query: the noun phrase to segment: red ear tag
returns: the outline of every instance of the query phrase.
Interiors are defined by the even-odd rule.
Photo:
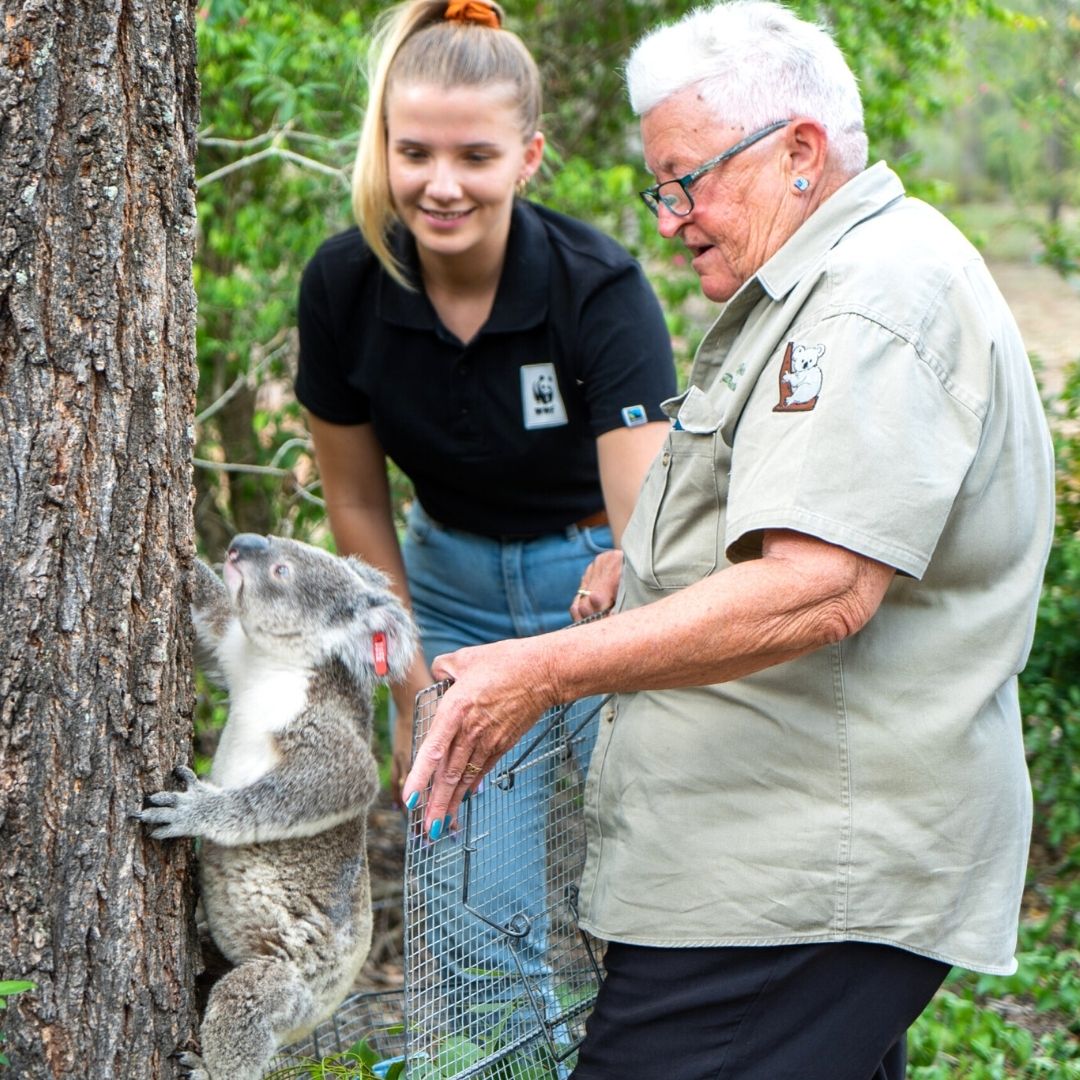
[[[377,675],[382,676],[386,676],[389,672],[387,653],[386,635],[382,632],[376,632],[372,638],[372,649],[374,668]]]

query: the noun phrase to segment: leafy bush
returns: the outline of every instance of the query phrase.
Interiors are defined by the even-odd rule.
[[[1021,704],[1025,719],[1025,737],[1037,806],[1036,840],[1047,845],[1054,857],[1076,865],[1080,858],[1080,638],[1080,427],[1080,366],[1076,367],[1067,381],[1062,400],[1065,409],[1056,436],[1058,511],[1054,541],[1046,572],[1031,656],[1021,679]]]
[[[216,556],[237,531],[295,533],[307,539],[322,519],[321,503],[311,492],[314,472],[298,407],[289,390],[295,361],[295,298],[302,266],[325,237],[349,223],[349,173],[364,101],[361,71],[364,42],[361,20],[379,6],[372,3],[344,6],[331,0],[286,6],[269,0],[212,0],[199,10],[197,25],[200,76],[203,84],[203,121],[197,161],[199,234],[194,278],[199,300],[197,349],[200,373],[196,462],[197,525],[204,549]]]

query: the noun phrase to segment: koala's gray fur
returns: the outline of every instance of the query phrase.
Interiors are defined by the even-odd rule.
[[[186,789],[152,795],[138,818],[153,827],[153,838],[201,837],[199,860],[203,909],[214,942],[235,967],[213,986],[200,1030],[202,1053],[180,1055],[193,1080],[258,1080],[277,1048],[302,1036],[333,1012],[348,993],[369,951],[372,925],[366,846],[366,814],[379,785],[371,749],[372,695],[376,681],[403,677],[417,644],[413,624],[379,572],[356,559],[341,559],[297,541],[242,535],[232,541],[224,566],[224,582],[200,561],[197,566],[193,611],[200,662],[230,690],[230,711],[206,784],[183,765],[176,770]],[[389,674],[376,675],[372,639],[376,633],[384,634]]]

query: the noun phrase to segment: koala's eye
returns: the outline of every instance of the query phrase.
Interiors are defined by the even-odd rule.
[[[274,577],[281,579],[287,579],[291,573],[291,567],[285,563],[278,563],[273,566],[271,571]]]

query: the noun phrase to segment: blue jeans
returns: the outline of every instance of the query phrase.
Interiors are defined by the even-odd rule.
[[[570,623],[569,608],[585,568],[599,554],[613,547],[611,531],[607,526],[583,528],[573,525],[558,532],[523,540],[489,538],[436,524],[416,501],[410,510],[403,552],[408,581],[428,663],[441,653],[508,638],[525,637],[558,629]]]
[[[418,875],[424,901],[423,945],[437,966],[440,989],[447,1001],[467,1003],[455,1022],[470,1036],[506,1016],[491,1008],[492,1003],[516,1003],[522,999],[521,976],[543,983],[547,968],[545,824],[551,788],[551,768],[525,770],[514,783],[511,810],[471,856],[469,896],[485,907],[484,916],[504,926],[523,913],[532,925],[525,939],[515,940],[490,928],[463,904],[464,851],[460,836],[450,833],[424,850]],[[609,527],[569,528],[528,540],[489,538],[445,527],[429,518],[417,501],[413,503],[403,550],[409,588],[427,662],[462,647],[556,630],[570,624],[569,607],[586,566],[599,554],[613,546]],[[541,728],[539,724],[502,758],[491,777],[515,762]],[[482,1003],[470,1016],[468,1003]]]

